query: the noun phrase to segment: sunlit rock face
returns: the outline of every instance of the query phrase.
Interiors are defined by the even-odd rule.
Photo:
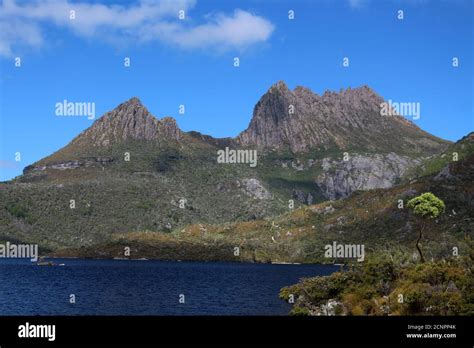
[[[381,105],[385,100],[367,86],[351,89],[342,90],[338,93],[326,91],[321,97],[307,88],[300,86],[291,91],[283,81],[279,81],[271,87],[261,98],[255,106],[252,119],[248,128],[237,137],[238,142],[246,146],[256,146],[261,149],[276,150],[288,150],[295,153],[332,149],[347,150],[352,149],[378,152],[415,153],[436,153],[448,143],[423,131],[405,118],[400,116],[381,116]]]

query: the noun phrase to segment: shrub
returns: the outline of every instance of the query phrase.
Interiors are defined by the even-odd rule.
[[[17,203],[13,203],[6,206],[6,209],[9,213],[17,218],[26,218],[27,214],[27,210],[22,206]]]

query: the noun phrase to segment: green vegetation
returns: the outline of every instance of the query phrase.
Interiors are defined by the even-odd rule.
[[[131,258],[198,260],[224,260],[256,262],[340,263],[346,260],[324,258],[325,244],[364,244],[367,255],[386,250],[410,257],[414,251],[416,215],[410,213],[410,209],[396,206],[401,198],[405,203],[422,192],[431,192],[444,202],[447,212],[434,219],[422,233],[423,255],[427,260],[445,258],[451,255],[453,246],[465,251],[472,234],[472,165],[474,157],[465,152],[462,160],[449,163],[447,175],[437,178],[437,173],[389,188],[353,193],[348,199],[325,202],[314,179],[322,172],[320,158],[341,156],[340,150],[328,149],[300,155],[272,152],[259,155],[259,164],[255,169],[245,165],[223,165],[216,162],[216,140],[201,141],[198,135],[188,135],[181,143],[160,144],[129,139],[109,147],[94,147],[86,141],[75,142],[35,164],[37,170],[28,169],[26,174],[6,183],[0,183],[0,238],[38,244],[42,250],[48,250],[57,256],[122,257],[125,245],[132,248]],[[289,208],[288,201],[298,195],[304,199],[310,194],[316,204],[308,206],[297,202],[293,210]],[[75,164],[75,169],[52,169],[43,167],[56,163]],[[255,194],[262,187],[271,192],[271,197],[259,198]],[[244,186],[247,179],[260,182],[261,186],[251,188]],[[130,153],[131,162],[124,161],[124,152]],[[463,146],[468,151],[469,141],[453,146]],[[184,208],[179,206],[183,197],[186,201]],[[75,201],[75,209],[70,208],[71,199]]]
[[[423,160],[420,165],[413,168],[407,173],[406,177],[409,181],[414,178],[428,176],[436,174],[448,165],[454,161],[461,161],[470,156],[474,151],[474,132],[470,133],[456,143],[452,144],[442,153],[433,155]]]
[[[421,195],[410,200],[407,205],[408,208],[413,209],[414,214],[419,215],[425,218],[435,218],[445,211],[445,206],[444,202],[434,195],[428,192]]]
[[[437,197],[431,193],[427,192],[417,197],[413,198],[408,202],[407,207],[412,210],[414,214],[420,216],[423,220],[416,243],[416,247],[419,253],[421,262],[425,262],[424,257],[420,248],[419,243],[423,236],[423,232],[426,226],[426,219],[431,219],[436,218],[445,211],[445,206],[444,202]]]
[[[27,211],[25,207],[16,202],[12,202],[12,203],[6,205],[5,208],[11,215],[19,219],[26,218],[27,214]]]
[[[455,245],[459,250],[469,250],[468,242],[472,237],[471,210],[465,194],[465,187],[470,186],[471,172],[459,169],[458,166],[469,166],[471,162],[457,164],[452,169],[458,171],[456,186],[441,185],[430,178],[426,178],[415,183],[402,185],[388,189],[381,189],[355,193],[347,199],[313,205],[290,210],[285,206],[287,213],[281,215],[248,221],[219,224],[189,224],[165,234],[154,229],[137,229],[132,233],[127,231],[115,234],[112,241],[79,250],[75,249],[61,250],[57,252],[58,256],[64,255],[69,256],[85,255],[89,257],[114,257],[123,256],[123,247],[133,245],[132,258],[141,258],[203,260],[226,260],[252,262],[341,263],[345,260],[324,258],[324,246],[335,241],[344,244],[364,244],[368,255],[382,251],[401,254],[409,260],[415,251],[416,237],[415,232],[417,220],[409,208],[399,209],[397,203],[400,198],[408,201],[418,195],[418,192],[432,191],[445,202],[447,214],[443,214],[431,222],[423,234],[424,255],[431,259],[439,259],[452,256],[452,249]],[[241,253],[236,257],[233,252],[235,247],[239,247]],[[167,245],[165,253],[161,245]]]
[[[328,276],[302,279],[298,284],[283,288],[280,293],[280,298],[286,301],[293,296],[295,302],[291,314],[296,315],[474,315],[474,277],[472,277],[473,265],[473,255],[463,257],[444,259],[440,261],[417,264],[396,260],[392,254],[374,255],[361,265],[354,265],[348,270],[334,273]]]

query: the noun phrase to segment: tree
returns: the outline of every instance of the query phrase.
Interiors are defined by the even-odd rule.
[[[408,201],[407,207],[421,220],[421,225],[418,238],[416,242],[416,247],[418,251],[420,256],[420,260],[422,263],[425,261],[421,250],[419,246],[419,243],[423,235],[423,232],[428,222],[432,219],[437,217],[445,211],[445,205],[443,201],[430,192],[426,192]]]

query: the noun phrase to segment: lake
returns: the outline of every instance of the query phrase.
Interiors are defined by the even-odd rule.
[[[0,259],[0,315],[287,315],[291,308],[289,304],[279,299],[278,294],[282,287],[296,283],[300,278],[321,275],[329,275],[340,267],[329,265],[285,265],[213,262],[187,262],[136,260],[106,260],[54,259],[54,263],[64,263],[66,266],[37,266],[28,260],[18,259]],[[75,304],[70,303],[71,294],[75,295]]]

